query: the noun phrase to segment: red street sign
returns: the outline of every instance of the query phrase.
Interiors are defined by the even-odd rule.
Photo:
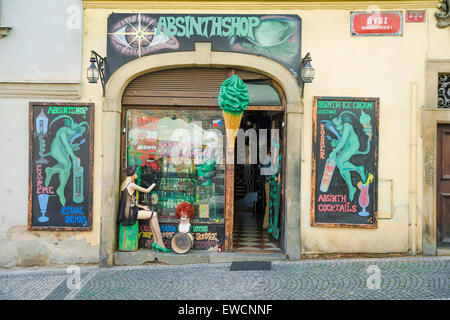
[[[388,35],[402,35],[403,27],[403,15],[401,11],[391,11],[387,12],[375,12],[371,13],[363,12],[351,12],[351,36],[365,36]]]
[[[406,22],[410,23],[419,22],[425,22],[426,11],[424,10],[407,10],[406,13],[405,18]]]

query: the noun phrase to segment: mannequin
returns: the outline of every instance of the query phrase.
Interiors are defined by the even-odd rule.
[[[136,195],[136,191],[148,193],[157,185],[154,182],[150,187],[146,189],[136,184],[135,181],[138,177],[136,173],[137,167],[135,164],[126,168],[126,177],[121,186],[121,195],[118,218],[117,221],[125,226],[132,225],[136,222],[136,219],[150,219],[150,224],[153,236],[152,250],[167,252],[172,250],[166,248],[162,239],[157,213],[150,210],[149,206],[144,206],[137,203]]]

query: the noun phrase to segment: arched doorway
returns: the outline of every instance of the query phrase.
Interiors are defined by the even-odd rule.
[[[128,84],[138,76],[148,73],[161,70],[196,66],[201,67],[233,67],[257,71],[269,76],[280,84],[286,96],[286,151],[287,157],[286,166],[285,197],[286,219],[285,223],[286,229],[284,236],[286,245],[285,252],[288,257],[293,259],[300,258],[300,195],[298,191],[300,183],[301,144],[302,120],[302,108],[298,83],[289,71],[279,64],[269,59],[247,54],[211,51],[211,43],[195,43],[195,51],[166,53],[143,57],[126,63],[113,73],[106,84],[105,96],[101,110],[102,127],[101,132],[101,146],[100,155],[102,159],[100,179],[96,180],[101,187],[101,203],[98,204],[101,215],[100,233],[99,266],[113,266],[116,246],[117,228],[116,220],[118,205],[118,192],[120,181],[120,161],[122,96]]]
[[[261,165],[261,160],[270,150],[270,138],[274,136],[282,144],[275,152],[284,150],[285,97],[279,85],[266,75],[234,68],[181,68],[159,71],[143,75],[131,81],[125,90],[122,98],[121,181],[124,177],[124,168],[130,165],[138,165],[138,184],[146,188],[150,185],[153,177],[158,177],[156,188],[149,194],[140,196],[140,204],[151,207],[158,213],[162,234],[166,247],[171,247],[171,241],[177,230],[178,220],[175,214],[178,203],[188,202],[194,205],[196,213],[195,218],[191,219],[191,232],[195,239],[193,249],[215,251],[221,248],[228,252],[232,251],[254,253],[280,253],[284,243],[284,164],[285,154],[281,153],[279,167],[270,176]],[[236,72],[249,89],[250,103],[241,122],[242,134],[238,135],[232,163],[225,163],[226,156],[225,127],[217,99],[221,83]],[[139,248],[151,248],[148,221],[140,221]]]

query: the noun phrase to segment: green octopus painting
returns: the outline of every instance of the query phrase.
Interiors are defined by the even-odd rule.
[[[88,122],[76,123],[70,116],[62,115],[55,118],[50,124],[49,129],[58,119],[64,119],[64,125],[58,129],[52,142],[49,153],[45,154],[39,154],[42,156],[51,156],[58,162],[52,167],[47,167],[45,170],[45,185],[47,188],[54,174],[58,174],[59,178],[59,186],[56,192],[62,205],[64,206],[66,202],[65,193],[66,184],[70,176],[72,165],[75,170],[80,162],[80,158],[74,152],[80,150],[80,145],[84,143],[86,139],[82,139],[79,143],[73,143],[90,129]]]
[[[338,139],[331,139],[331,146],[335,149],[329,154],[329,158],[335,161],[341,175],[349,189],[349,198],[352,202],[357,188],[352,184],[351,177],[351,172],[354,171],[358,173],[361,178],[362,183],[368,183],[368,180],[373,178],[372,174],[366,172],[365,167],[362,165],[357,166],[350,161],[354,155],[365,155],[369,153],[370,149],[370,143],[372,136],[372,128],[370,124],[371,117],[362,111],[359,120],[367,137],[367,145],[365,150],[360,151],[360,140],[353,127],[351,116],[357,118],[353,112],[348,111],[344,111],[331,120],[323,121],[326,122],[326,129],[330,130]]]

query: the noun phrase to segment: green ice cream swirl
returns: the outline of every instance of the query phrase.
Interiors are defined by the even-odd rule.
[[[370,123],[371,117],[362,110],[361,109],[361,114],[360,119],[359,119],[361,124],[366,124]]]
[[[246,86],[242,80],[235,74],[223,82],[220,88],[220,92],[218,98],[218,103],[221,109],[225,112],[233,114],[239,114],[243,113],[249,103],[249,99],[248,90]]]

